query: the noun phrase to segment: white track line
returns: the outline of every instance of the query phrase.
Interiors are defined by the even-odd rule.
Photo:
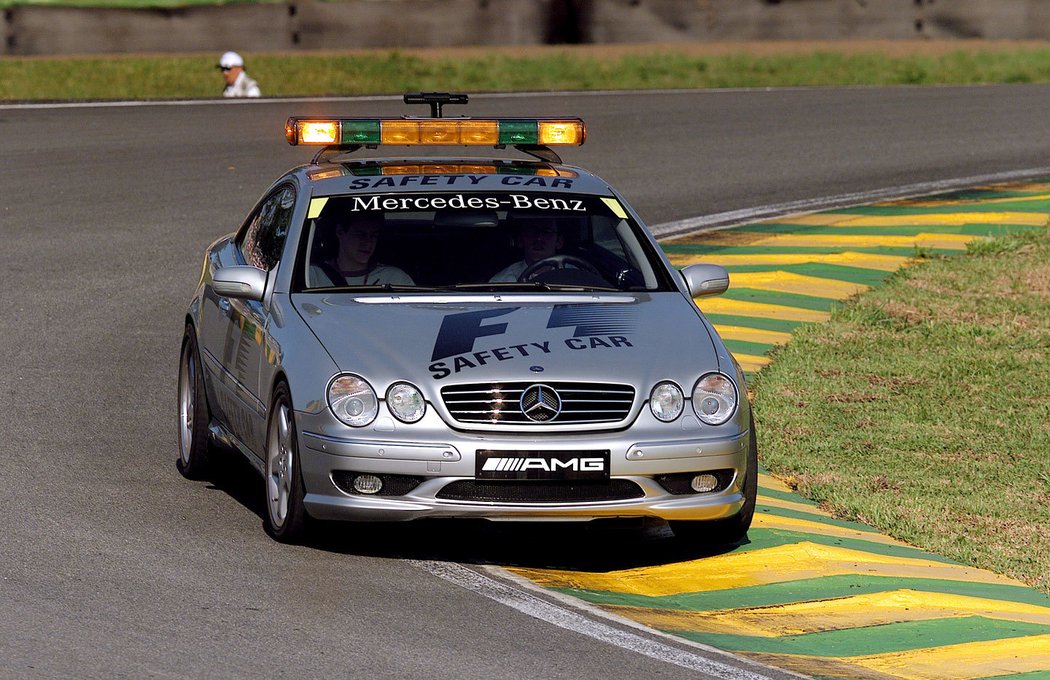
[[[323,97],[224,98],[218,97],[207,99],[175,100],[135,100],[68,102],[36,102],[0,104],[0,110],[31,110],[97,108],[118,108],[164,106],[244,106],[274,104],[368,102],[383,101],[403,101],[403,95],[356,95],[358,96]],[[691,89],[565,91],[473,93],[469,95],[473,99],[498,99],[576,97],[587,97],[637,95],[683,95],[712,94],[730,92],[771,91],[767,89],[735,88],[711,88],[700,91]],[[803,90],[811,88],[796,88],[779,88]]]
[[[401,100],[401,96],[360,96],[358,97],[314,97],[292,98],[223,98],[192,100],[121,101],[71,102],[0,104],[0,110],[30,110],[116,108],[203,106],[247,106],[271,104],[363,102]]]
[[[712,659],[685,649],[679,648],[639,634],[609,625],[505,583],[458,564],[434,561],[410,560],[411,564],[429,573],[537,619],[620,648],[638,653],[654,659],[706,674],[724,680],[767,680],[786,677],[804,677],[778,670],[772,675],[760,672],[765,667],[712,648],[709,653],[722,655],[756,669],[751,670]]]
[[[1040,177],[1050,177],[1050,166],[1026,169],[952,179],[939,180],[819,198],[801,200],[706,215],[653,225],[649,227],[658,238],[680,236],[693,232],[721,229],[752,222],[829,209],[849,207],[885,200],[911,198],[988,184]]]

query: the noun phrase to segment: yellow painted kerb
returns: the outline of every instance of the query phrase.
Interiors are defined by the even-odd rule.
[[[827,311],[813,310],[772,304],[735,300],[717,298],[703,298],[696,301],[701,310],[706,314],[722,314],[745,317],[765,318],[801,322],[808,322],[815,323],[827,320],[831,316]]]
[[[742,369],[748,373],[755,373],[771,363],[771,359],[765,356],[761,356],[739,353],[733,353],[734,358],[738,361]]]
[[[601,573],[514,568],[510,570],[547,587],[602,591],[656,597],[688,593],[705,592],[840,575],[876,575],[889,577],[937,579],[985,583],[1021,584],[1014,580],[974,568],[922,559],[897,557],[808,542],[802,542],[765,549],[733,553],[678,563]]]
[[[880,271],[893,272],[909,263],[909,258],[901,256],[865,253],[853,251],[836,253],[788,253],[766,254],[668,254],[670,261],[676,266],[682,266],[693,263],[707,263],[725,266],[766,266],[770,265],[785,266],[804,264],[824,264],[845,266]]]
[[[755,528],[776,529],[837,538],[845,538],[865,541],[871,543],[904,547],[906,544],[872,530],[868,531],[823,523],[818,520],[808,520],[781,516],[759,512],[752,521]]]
[[[1050,669],[1050,635],[1041,635],[978,642],[915,650],[890,654],[861,657],[850,657],[845,660],[862,667],[892,675],[905,680],[967,680]]]
[[[944,226],[961,226],[969,224],[992,224],[1040,226],[1046,224],[1047,219],[1045,213],[1023,212],[953,212],[937,214],[916,214],[887,216],[883,215],[862,215],[827,213],[800,216],[774,221],[779,224],[806,226],[881,227],[921,226],[927,225]]]
[[[764,473],[760,473],[758,479],[760,488],[781,492],[793,493],[795,491],[792,488],[779,479],[770,475]]]
[[[611,611],[664,631],[713,633],[772,638],[906,622],[975,616],[1050,626],[1050,609],[1029,604],[941,593],[902,589],[893,591],[832,599],[762,607],[702,612],[631,607],[609,607]]]
[[[730,277],[732,287],[796,294],[837,300],[841,300],[870,289],[867,285],[853,283],[846,281],[801,275],[783,271],[771,272],[733,273]]]
[[[715,324],[714,326],[720,337],[724,340],[732,340],[774,345],[787,343],[791,338],[791,334],[789,333],[738,326]]]
[[[715,236],[706,242],[716,245],[740,245],[743,239],[749,246],[762,247],[814,247],[850,249],[887,247],[900,248],[934,248],[964,251],[967,244],[978,237],[965,234],[920,233],[912,235],[800,234],[796,233],[774,234],[736,232],[729,236]]]

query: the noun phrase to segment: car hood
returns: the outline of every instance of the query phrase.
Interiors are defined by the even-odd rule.
[[[448,384],[518,380],[539,381],[595,381],[631,384],[644,389],[661,380],[676,380],[687,390],[703,372],[718,369],[717,352],[710,333],[690,301],[678,293],[549,296],[525,295],[453,297],[302,293],[292,298],[300,314],[342,371],[359,373],[379,387],[401,379],[436,389]]]

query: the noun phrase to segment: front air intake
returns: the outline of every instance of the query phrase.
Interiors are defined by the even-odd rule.
[[[460,480],[452,482],[441,489],[436,496],[440,499],[458,501],[525,504],[536,503],[581,503],[626,500],[645,497],[644,490],[631,480],[613,479],[593,482],[561,481],[514,481]]]

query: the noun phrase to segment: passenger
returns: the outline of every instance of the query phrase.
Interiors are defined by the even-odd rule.
[[[413,279],[400,268],[376,262],[375,255],[382,219],[371,215],[348,217],[343,216],[335,221],[333,230],[338,242],[338,248],[332,257],[312,263],[310,267],[310,282],[313,287],[352,285],[414,285]]]
[[[517,246],[522,249],[524,258],[510,265],[491,277],[490,282],[517,282],[522,273],[529,267],[542,260],[554,256],[563,245],[563,239],[555,219],[547,217],[514,217],[515,229],[515,241]]]

